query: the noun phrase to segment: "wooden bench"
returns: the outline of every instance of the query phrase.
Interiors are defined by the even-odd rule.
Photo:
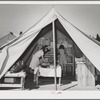
[[[25,81],[26,73],[22,71],[17,73],[10,73],[9,71],[5,74],[4,78],[18,78],[19,76],[20,80],[20,83],[15,84],[17,83],[6,83],[4,82],[5,83],[0,83],[0,87],[21,87],[19,88],[24,89],[24,85]]]

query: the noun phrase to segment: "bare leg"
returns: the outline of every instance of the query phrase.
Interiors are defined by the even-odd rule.
[[[66,75],[67,71],[67,66],[68,65],[64,64],[64,72]]]
[[[36,86],[36,74],[34,74],[34,80],[33,81]]]
[[[63,64],[62,66],[62,75],[63,77],[65,73],[65,69]]]

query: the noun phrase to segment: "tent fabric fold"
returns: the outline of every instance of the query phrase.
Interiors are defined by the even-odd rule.
[[[65,19],[59,14],[54,10],[56,9],[53,9],[44,17],[36,24],[30,29],[24,33],[23,33],[21,37],[11,44],[5,47],[0,54],[0,78],[2,78],[2,77],[9,69],[19,58],[24,52],[30,44],[40,32],[42,28],[46,27],[47,25],[51,23],[57,19],[59,20],[62,25],[68,33],[70,36],[80,49],[85,55],[100,72],[100,60],[99,62],[100,56],[99,57],[100,53],[100,46],[98,45],[90,39],[88,38],[83,34],[76,28],[72,25]],[[5,60],[6,58],[6,62]]]
[[[99,64],[100,55],[99,57],[100,51],[100,46],[90,39],[88,38],[83,34],[76,28],[73,26],[68,22],[61,17],[59,16],[61,18],[58,18],[65,29],[66,31],[67,29],[67,33],[68,32],[70,36],[80,49],[84,54],[92,63],[99,71],[100,69],[100,62]]]
[[[2,55],[3,53],[4,50],[6,52],[6,56],[5,54],[4,57],[5,59],[3,60],[8,59],[8,61],[6,62],[1,61],[0,64],[0,66],[1,64],[0,69],[2,69],[0,72],[0,78],[2,78],[2,77],[9,69],[18,59],[26,49],[29,45],[34,39],[38,34],[42,28],[51,23],[56,19],[56,17],[54,13],[56,11],[52,10],[51,9],[50,13],[47,14],[49,15],[47,15],[39,22],[32,28],[21,36],[20,38],[6,48],[8,49],[6,51],[4,48],[1,54]],[[2,59],[2,56],[1,56],[0,55],[0,59]]]

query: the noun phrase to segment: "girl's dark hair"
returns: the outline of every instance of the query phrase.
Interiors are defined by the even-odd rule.
[[[65,45],[61,45],[60,44],[59,49],[65,49],[64,46]]]
[[[43,51],[44,52],[45,52],[45,48],[49,46],[46,45],[41,48]]]
[[[46,45],[41,48],[43,50],[44,54],[50,51],[50,49],[47,48],[48,47],[48,45]],[[46,48],[47,48],[47,49]],[[46,49],[46,50],[45,49]]]

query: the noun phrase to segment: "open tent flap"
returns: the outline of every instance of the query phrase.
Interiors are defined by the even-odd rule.
[[[6,58],[7,54],[6,50],[7,52],[7,47],[5,47],[0,53],[0,67],[1,65],[0,70],[1,70],[3,64]]]
[[[12,43],[9,47],[8,45],[6,52],[7,52],[7,55],[5,55],[5,61],[4,61],[2,65],[0,61],[0,66],[1,64],[0,68],[1,70],[0,71],[0,79],[7,71],[18,59],[26,49],[32,41],[37,36],[41,29],[56,19],[56,17],[54,13],[56,12],[54,10],[50,10],[52,11],[47,15],[39,22],[37,24],[24,34],[23,34],[21,38],[19,38],[16,42]],[[0,59],[2,59],[2,56],[0,56]]]
[[[64,19],[59,15],[58,14],[58,18],[61,23],[65,29],[69,34],[70,36],[80,49],[85,55],[92,63],[100,72],[100,60],[99,62],[100,58],[100,55],[99,57],[100,53],[100,46],[88,38],[77,29],[66,20]]]
[[[2,58],[2,56],[0,56],[0,60],[1,59],[3,60],[0,62],[0,79],[7,71],[20,57],[25,51],[26,49],[28,50],[29,45],[31,48],[31,44],[29,43],[33,43],[32,42],[40,32],[41,34],[40,30],[54,21],[58,18],[58,19],[66,31],[76,44],[79,48],[93,64],[100,72],[100,60],[99,62],[100,56],[99,57],[100,53],[100,46],[99,46],[94,42],[88,38],[77,29],[71,24],[61,16],[53,9],[46,15],[46,16],[33,27],[25,33],[16,41],[7,47],[7,49],[4,48],[4,49],[0,55],[2,55],[3,51],[5,54],[5,55],[3,59]],[[29,57],[33,50],[36,45],[36,43],[33,47],[33,48],[30,49],[30,53],[25,56],[30,55],[27,57]],[[25,59],[27,59],[26,57]]]

